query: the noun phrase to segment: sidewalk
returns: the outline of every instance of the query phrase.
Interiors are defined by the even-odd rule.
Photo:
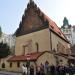
[[[16,72],[10,72],[4,71],[0,71],[0,74],[4,74],[11,75],[22,75],[22,73]]]

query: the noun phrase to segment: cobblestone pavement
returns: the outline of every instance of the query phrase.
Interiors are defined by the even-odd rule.
[[[0,71],[0,75],[22,75],[22,73],[12,72]]]

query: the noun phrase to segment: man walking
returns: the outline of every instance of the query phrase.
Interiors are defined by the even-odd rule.
[[[27,68],[23,63],[22,68],[22,75],[27,75]]]

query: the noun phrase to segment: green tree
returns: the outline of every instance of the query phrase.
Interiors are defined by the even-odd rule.
[[[8,45],[5,43],[4,45],[3,41],[1,44],[0,42],[0,58],[3,58],[9,55],[10,54],[10,50]]]
[[[0,38],[2,35],[2,30],[0,26]]]

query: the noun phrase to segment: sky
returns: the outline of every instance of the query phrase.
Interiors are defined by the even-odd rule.
[[[30,0],[0,0],[0,25],[2,29],[3,33],[9,34],[13,34],[19,26],[20,21],[22,20],[22,16],[24,12],[25,8],[26,10],[27,4],[29,1]],[[69,19],[69,24],[74,25],[75,25],[75,0],[34,0],[34,1],[41,10],[54,21],[55,21],[58,26],[61,27],[63,25],[63,21],[64,17],[67,17],[68,21]]]

